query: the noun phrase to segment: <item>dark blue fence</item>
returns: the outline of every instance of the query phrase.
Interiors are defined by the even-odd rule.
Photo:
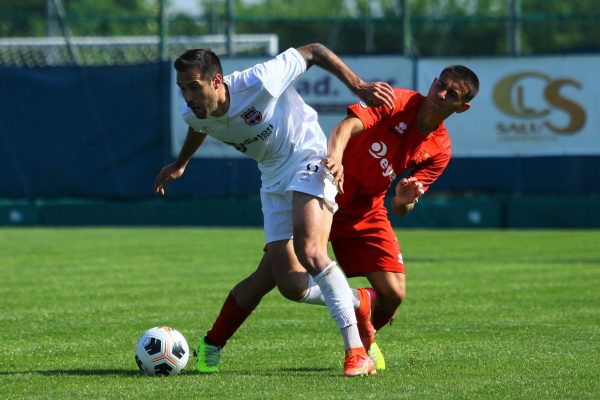
[[[160,168],[170,161],[170,63],[157,63],[133,66],[27,68],[0,68],[0,198],[8,199],[65,198],[124,199],[145,199],[153,197],[153,181]],[[600,157],[537,157],[533,158],[455,158],[446,172],[432,188],[432,192],[443,191],[540,194],[545,193],[583,194],[600,192]],[[260,184],[259,174],[254,162],[248,159],[205,160],[193,159],[183,177],[169,188],[169,198],[207,198],[257,195]]]

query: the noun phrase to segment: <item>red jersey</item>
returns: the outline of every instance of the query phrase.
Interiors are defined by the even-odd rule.
[[[419,106],[424,98],[419,92],[402,89],[394,89],[395,97],[394,111],[385,106],[373,108],[364,106],[362,102],[348,107],[349,114],[358,117],[363,123],[364,131],[350,138],[343,155],[344,175],[344,193],[336,195],[339,209],[334,216],[331,238],[341,237],[367,229],[380,221],[389,223],[384,202],[385,196],[393,181],[407,171],[412,170],[411,175],[421,182],[425,191],[439,177],[446,167],[451,157],[451,145],[449,136],[443,123],[434,131],[426,135],[419,132],[416,126],[416,117]]]

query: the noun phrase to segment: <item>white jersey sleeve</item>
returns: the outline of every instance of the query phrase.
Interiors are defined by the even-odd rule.
[[[287,88],[293,84],[296,79],[306,71],[307,67],[306,61],[300,53],[294,48],[291,48],[281,53],[271,60],[257,64],[253,67],[247,70],[242,72],[243,77],[249,86],[253,83],[251,80],[256,79],[260,81],[265,89],[275,98],[278,98]]]

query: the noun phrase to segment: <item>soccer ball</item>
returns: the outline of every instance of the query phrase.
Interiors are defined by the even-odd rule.
[[[178,374],[186,366],[189,356],[189,347],[183,335],[173,328],[166,326],[159,326],[148,330],[140,337],[136,345],[135,356],[136,363],[141,371],[147,375],[161,375],[165,376]]]

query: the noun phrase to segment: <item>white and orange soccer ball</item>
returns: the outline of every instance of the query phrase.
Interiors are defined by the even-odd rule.
[[[166,376],[179,374],[187,364],[189,356],[189,347],[183,335],[173,328],[166,326],[158,326],[150,329],[143,333],[136,344],[135,357],[136,362],[140,370],[147,375],[161,375]]]

